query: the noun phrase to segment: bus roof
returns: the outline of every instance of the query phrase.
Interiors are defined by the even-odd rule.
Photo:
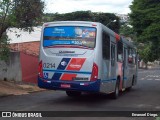
[[[133,43],[129,41],[125,38],[121,36],[121,38],[122,42],[128,46],[136,49],[136,47]]]
[[[95,25],[102,24],[98,22],[84,21],[55,21],[53,22],[48,22],[43,24],[44,26],[52,24],[82,24]]]

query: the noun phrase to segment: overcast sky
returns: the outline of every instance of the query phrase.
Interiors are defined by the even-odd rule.
[[[133,0],[44,0],[46,5],[45,12],[46,13],[57,13],[55,12],[62,13],[67,13],[71,12],[85,10],[83,11],[90,10],[93,12],[102,12],[113,13],[126,14],[130,12],[129,5],[131,5]]]

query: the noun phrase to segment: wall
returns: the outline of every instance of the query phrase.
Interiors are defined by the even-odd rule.
[[[4,61],[0,61],[0,80],[4,80],[5,79],[10,80],[21,81],[22,75],[21,77],[21,72],[20,57],[20,52],[10,52],[10,54],[8,62],[6,64]]]
[[[10,49],[14,51],[20,51],[30,55],[38,56],[39,54],[39,50],[40,42],[39,41],[36,41],[32,42],[18,43],[10,44]]]
[[[11,52],[9,58],[9,60],[6,64],[4,61],[0,61],[0,80],[5,80],[3,79],[11,80],[27,82],[32,83],[37,83],[38,67],[38,58],[37,56],[29,55],[25,53],[21,52]]]
[[[20,54],[21,67],[22,71],[22,81],[24,82],[37,83],[38,69],[38,57],[31,55],[26,54],[22,52]]]
[[[40,42],[38,41],[31,41],[33,42],[28,42],[16,43],[10,44],[10,49],[14,51],[19,51],[21,52],[20,57],[21,64],[22,76],[21,80],[24,82],[37,83],[38,68],[38,64],[39,48]]]

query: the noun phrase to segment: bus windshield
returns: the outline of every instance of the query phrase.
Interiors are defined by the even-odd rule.
[[[96,35],[96,28],[94,27],[75,26],[55,26],[53,27],[47,27],[44,29],[43,40],[43,47],[48,47],[60,45],[65,45],[76,46],[80,46],[84,47],[93,48],[95,47]]]

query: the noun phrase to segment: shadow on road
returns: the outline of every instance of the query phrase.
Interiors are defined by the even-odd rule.
[[[77,97],[67,97],[69,96],[65,95],[65,92],[63,96],[59,97],[58,98],[53,100],[54,101],[50,100],[48,101],[52,102],[50,104],[54,103],[55,105],[55,103],[58,104],[72,104],[72,106],[75,102],[75,104],[79,104],[78,103],[82,105],[83,104],[91,105],[92,104],[101,104],[102,102],[102,105],[105,101],[105,103],[109,102],[108,103],[115,101],[119,101],[117,100],[122,99],[120,98],[126,95],[124,94],[128,94],[136,91],[136,89],[132,88],[130,91],[126,90],[127,91],[120,92],[120,95],[118,99],[114,99],[110,97],[112,96],[109,94],[101,94],[95,93],[91,94],[87,93],[83,93],[81,96]]]

